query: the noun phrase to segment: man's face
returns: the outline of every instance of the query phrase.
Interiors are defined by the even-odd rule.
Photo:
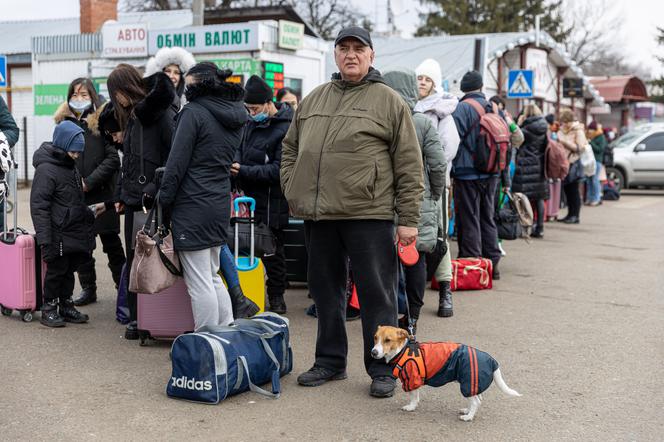
[[[349,37],[339,42],[335,48],[335,62],[340,71],[342,78],[349,81],[359,81],[367,75],[374,60],[374,52],[370,47],[365,45],[355,38]]]

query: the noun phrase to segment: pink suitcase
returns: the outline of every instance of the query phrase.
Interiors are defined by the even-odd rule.
[[[14,309],[19,312],[24,322],[30,322],[33,318],[33,312],[41,308],[42,300],[42,286],[45,273],[45,265],[41,260],[41,253],[35,242],[34,236],[17,227],[17,217],[16,178],[14,173],[8,173],[12,188],[14,199],[13,228],[7,232],[8,220],[6,203],[3,215],[5,230],[0,235],[0,282],[0,312],[5,316],[11,316]]]
[[[553,182],[549,182],[549,191],[550,195],[548,200],[546,202],[545,208],[546,216],[546,220],[548,221],[557,219],[558,214],[560,209],[561,191],[561,180],[553,180]]]
[[[183,278],[178,278],[176,283],[169,288],[157,294],[137,294],[137,322],[140,345],[146,345],[148,339],[173,339],[181,334],[194,331],[194,323],[190,297]]]

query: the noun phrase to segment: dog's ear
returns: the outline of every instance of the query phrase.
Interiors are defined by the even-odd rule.
[[[409,332],[403,329],[399,329],[398,332],[398,336],[403,339],[406,339],[406,341],[409,337]]]

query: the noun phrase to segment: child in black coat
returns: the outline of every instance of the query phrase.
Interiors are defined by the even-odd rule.
[[[48,264],[44,282],[44,303],[42,309],[41,324],[51,327],[63,327],[65,322],[80,323],[88,322],[89,317],[75,309],[72,299],[74,284],[74,273],[78,267],[93,251],[95,244],[93,228],[94,214],[85,203],[81,177],[75,166],[75,160],[84,149],[85,144],[82,128],[70,121],[64,121],[56,126],[52,143],[44,142],[32,157],[35,173],[30,198],[31,215],[36,232],[37,242],[41,248],[43,260]]]

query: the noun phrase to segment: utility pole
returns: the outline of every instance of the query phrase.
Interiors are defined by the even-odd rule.
[[[391,2],[391,0],[387,0],[387,19],[388,29],[387,33],[391,36],[396,34],[396,26],[394,18],[394,13],[392,9]]]

